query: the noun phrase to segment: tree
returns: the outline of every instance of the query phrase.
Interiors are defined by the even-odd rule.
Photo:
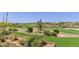
[[[8,22],[7,24],[8,20],[8,13],[6,13],[6,20],[4,15],[3,14],[3,19],[2,26],[5,33],[6,28],[9,24]]]
[[[3,16],[3,22],[0,22],[0,26],[2,30],[2,34],[5,34],[9,32],[6,31],[6,28],[10,26],[9,22],[8,24],[8,13],[6,13],[6,20],[4,14]]]
[[[66,22],[60,22],[58,23],[60,27],[64,27],[65,23]]]
[[[41,33],[42,29],[42,20],[40,19],[41,20],[37,22],[38,27]]]
[[[4,22],[0,22],[0,27],[3,28],[10,26],[9,25],[9,23]]]
[[[33,28],[32,27],[28,27],[27,29],[29,33],[33,32]]]

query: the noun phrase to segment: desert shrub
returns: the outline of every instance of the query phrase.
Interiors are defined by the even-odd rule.
[[[25,45],[26,41],[25,40],[21,40],[20,45],[25,46],[26,44]]]
[[[59,30],[55,29],[54,28],[54,32],[59,33]]]
[[[43,34],[47,36],[52,36],[52,32],[45,30],[44,30]]]
[[[0,38],[1,43],[2,42],[5,42],[5,38]]]
[[[29,39],[26,45],[29,47],[34,47],[41,46],[41,44],[40,41],[41,43],[44,39],[42,38],[44,37],[40,35],[32,35]],[[40,44],[39,45],[39,43],[40,43]]]
[[[10,27],[9,31],[13,31],[12,27],[11,29]]]
[[[0,42],[5,42],[6,36],[0,35]]]
[[[18,30],[14,28],[13,31],[18,31]]]
[[[47,44],[47,42],[43,40],[39,41],[37,46],[40,47],[42,47]]]
[[[57,35],[59,32],[60,31],[55,29],[53,32],[52,32],[45,30],[44,30],[43,34],[47,36],[57,36]]]
[[[35,37],[33,34],[28,40],[27,42],[27,46],[30,47],[33,45],[31,44],[32,42],[35,38]],[[25,44],[26,44],[26,43],[25,42]]]
[[[1,42],[0,47],[9,47],[10,46],[9,43],[5,42],[3,43],[2,44]]]
[[[10,28],[9,31],[18,31],[18,30],[14,28]]]
[[[13,40],[15,40],[13,41],[20,40],[15,36]]]
[[[56,32],[54,32],[53,31],[52,36],[55,36],[56,37],[58,33]]]
[[[31,27],[27,27],[27,31],[30,33],[33,32],[33,28]]]
[[[52,34],[53,36],[57,36],[57,35],[59,32],[59,30],[55,29],[54,30]]]
[[[11,34],[11,31],[2,31],[0,34],[3,35],[7,35]]]

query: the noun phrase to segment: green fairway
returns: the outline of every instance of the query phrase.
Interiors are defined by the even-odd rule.
[[[79,34],[79,31],[78,30],[74,30],[66,29],[59,29],[59,31],[64,33],[71,34]]]
[[[19,32],[15,32],[11,34],[14,36],[16,36],[24,38],[26,41],[29,36],[28,34]]]
[[[61,38],[53,37],[45,36],[46,39],[51,42],[55,42],[56,43],[56,47],[79,47],[79,38]]]
[[[56,29],[63,33],[68,34],[79,34],[79,30],[68,29],[62,28],[45,28],[45,30],[54,31],[52,30]]]

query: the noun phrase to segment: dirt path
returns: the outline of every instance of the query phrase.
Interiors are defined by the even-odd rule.
[[[79,30],[79,29],[73,28],[63,28],[66,29],[75,30]]]
[[[56,36],[58,37],[79,37],[79,34],[61,34],[61,33]]]

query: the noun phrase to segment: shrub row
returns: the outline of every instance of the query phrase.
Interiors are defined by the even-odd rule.
[[[57,35],[59,32],[60,31],[56,29],[52,32],[48,31],[49,30],[44,30],[43,34],[49,36],[57,36]]]

